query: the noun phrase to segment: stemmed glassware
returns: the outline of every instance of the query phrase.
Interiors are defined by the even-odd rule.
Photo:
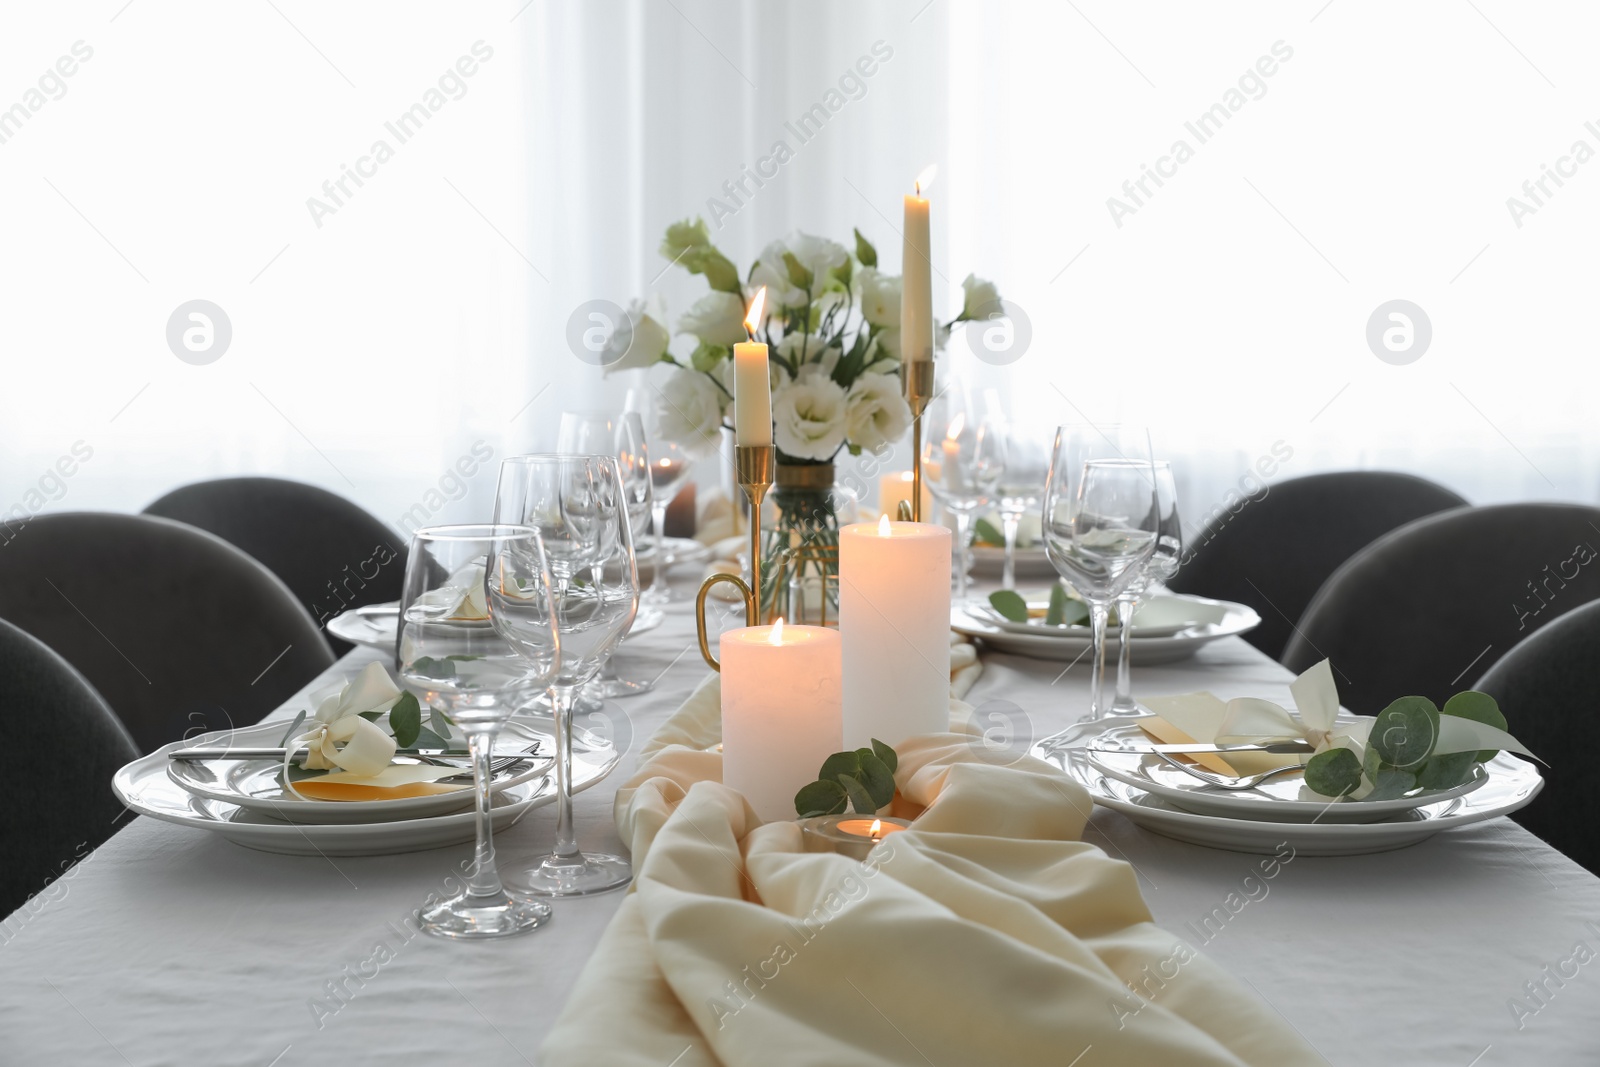
[[[957,603],[967,600],[970,545],[974,513],[993,499],[1005,462],[1005,442],[996,421],[966,402],[965,392],[954,386],[931,404],[923,416],[923,466],[925,482],[933,494],[956,518],[956,545]]]
[[[1140,569],[1139,574],[1116,599],[1119,621],[1119,646],[1116,693],[1109,712],[1115,715],[1139,715],[1140,710],[1131,693],[1132,621],[1142,593],[1154,586],[1163,584],[1176,574],[1182,552],[1183,541],[1172,469],[1168,461],[1154,461],[1152,465],[1156,498],[1156,542],[1153,550]]]
[[[1110,605],[1135,578],[1156,544],[1156,490],[1147,431],[1140,428],[1113,426],[1063,426],[1058,429],[1042,505],[1042,526],[1047,555],[1055,569],[1089,605],[1092,634],[1091,700],[1087,720],[1101,719],[1107,623]]]
[[[664,578],[666,553],[665,521],[668,508],[688,478],[691,459],[678,444],[655,434],[649,442],[647,454],[653,490],[652,505],[652,519],[655,531],[655,564],[651,583],[644,596],[650,604],[660,605],[672,601],[671,591]]]
[[[1015,589],[1015,555],[1019,529],[1024,516],[1039,507],[1049,469],[1053,428],[1021,422],[1007,422],[1004,427],[1004,461],[995,493],[1005,541],[1005,553],[1002,586],[1008,589]]]
[[[616,856],[579,851],[572,820],[571,772],[574,699],[578,689],[596,676],[602,663],[631,625],[638,608],[639,588],[630,521],[618,462],[613,456],[544,454],[515,457],[502,462],[496,500],[496,521],[515,520],[539,531],[551,571],[550,617],[517,616],[528,624],[511,636],[519,649],[534,662],[548,657],[551,644],[559,645],[557,668],[549,683],[557,744],[558,801],[556,843],[552,852],[517,882],[535,894],[549,896],[586,895],[625,886],[633,876],[628,861]]]
[[[489,761],[495,737],[516,708],[558,675],[559,643],[555,627],[550,573],[537,531],[518,525],[434,526],[417,531],[411,544],[401,605],[397,648],[399,676],[428,706],[448,714],[469,739],[473,766],[476,819],[476,861],[462,893],[422,910],[421,928],[441,936],[475,940],[531,930],[551,917],[548,904],[505,889],[497,872],[492,833]],[[541,655],[524,656],[507,632],[515,615],[518,634],[536,634]]]

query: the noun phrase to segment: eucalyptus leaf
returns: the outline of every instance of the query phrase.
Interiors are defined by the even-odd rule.
[[[427,656],[420,656],[411,665],[411,671],[418,676],[437,679],[454,678],[456,674],[456,667],[454,662],[448,658],[438,659]]]
[[[859,229],[854,229],[856,256],[857,260],[865,267],[877,267],[878,257],[875,247],[860,233]]]
[[[383,716],[384,713],[379,711],[358,712],[359,717],[366,719],[367,721],[374,722]]]
[[[1503,731],[1507,730],[1507,721],[1495,698],[1484,692],[1468,690],[1456,694],[1449,699],[1441,710],[1442,714],[1473,720]],[[1499,753],[1499,749],[1489,749],[1476,752],[1476,760],[1486,763]]]
[[[1018,623],[1026,623],[1029,619],[1027,602],[1013,590],[1002,589],[990,594],[989,599],[990,605],[1003,617],[1010,621]]]
[[[1045,618],[1045,624],[1049,626],[1061,626],[1066,624],[1066,613],[1068,598],[1065,587],[1058,581],[1052,587],[1049,601]]]
[[[1425,789],[1438,790],[1453,788],[1466,780],[1476,763],[1477,753],[1471,752],[1437,754],[1430,757],[1417,774],[1417,784]]]
[[[839,782],[832,780],[811,782],[800,789],[795,796],[795,806],[797,814],[802,818],[845,813],[848,807],[849,799],[844,788]]]
[[[439,736],[447,738],[451,736],[451,728],[453,722],[445,712],[437,705],[430,705],[429,714],[429,724],[433,732]]]
[[[421,727],[421,714],[419,704],[414,694],[406,691],[389,711],[389,721],[398,747],[412,747],[417,740]]]
[[[818,776],[822,780],[828,780],[837,779],[844,775],[858,775],[860,771],[858,755],[855,751],[846,751],[830,755],[824,762]]]
[[[307,719],[307,711],[301,710],[292,722],[280,741],[278,747],[288,747],[290,739],[298,732],[302,723]]]
[[[425,726],[421,726],[411,748],[418,750],[448,752],[452,751],[452,740],[442,736]],[[455,751],[466,751],[465,746],[457,743]]]
[[[1420,696],[1406,696],[1396,700],[1378,714],[1370,732],[1369,741],[1386,763],[1397,769],[1412,770],[1419,769],[1432,752],[1438,737],[1439,711],[1432,701]]]
[[[330,773],[325,769],[308,770],[297,764],[290,763],[285,773],[288,780],[292,782],[298,782],[313,778],[318,778]]]
[[[1003,533],[985,518],[980,518],[975,522],[974,539],[976,543],[999,547],[1003,547],[1005,542]]]
[[[865,815],[875,814],[878,809],[872,796],[861,782],[851,775],[839,775],[838,784],[842,785],[852,805],[858,813]]]
[[[893,774],[871,749],[862,748],[857,753],[861,768],[860,782],[872,799],[875,811],[887,806],[894,798],[895,786]]]
[[[893,748],[873,737],[871,741],[872,749],[878,758],[892,774],[898,769],[898,762],[897,755]]]
[[[1353,751],[1347,748],[1333,748],[1315,755],[1307,762],[1304,777],[1307,787],[1324,796],[1337,797],[1344,796],[1360,787],[1362,775],[1361,762]]]
[[[1375,779],[1373,791],[1363,798],[1363,802],[1371,802],[1398,799],[1417,787],[1417,776],[1410,771],[1394,769],[1381,769]]]

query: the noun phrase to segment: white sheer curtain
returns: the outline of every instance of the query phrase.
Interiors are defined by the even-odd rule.
[[[935,311],[950,317],[968,271],[993,279],[1032,325],[1031,347],[1008,368],[980,363],[958,337],[942,362],[1025,418],[1147,421],[1162,453],[1178,459],[1190,516],[1257,489],[1257,460],[1278,459],[1271,481],[1335,467],[1395,467],[1437,479],[1476,501],[1596,498],[1600,480],[1599,380],[1588,317],[1600,166],[1562,162],[1580,140],[1600,151],[1581,101],[1597,98],[1582,48],[1600,16],[1576,5],[1537,15],[1500,4],[1117,5],[1101,2],[619,0],[323,7],[284,0],[274,7],[38,9],[0,14],[0,59],[21,77],[0,110],[82,39],[95,53],[0,145],[0,187],[11,204],[0,274],[8,305],[0,412],[0,508],[139,507],[174,484],[227,473],[268,472],[324,484],[388,519],[480,515],[492,493],[493,457],[552,444],[560,410],[619,405],[644,372],[605,378],[568,348],[567,320],[585,301],[659,297],[675,319],[705,288],[655,252],[667,223],[734,205],[713,237],[743,267],[767,241],[795,228],[844,240],[858,226],[898,268],[900,195],[934,161]],[[306,206],[482,40],[495,53],[319,227]],[[195,297],[216,301],[233,320],[231,349],[208,367],[180,363],[163,336],[169,314]],[[1432,320],[1432,344],[1416,363],[1391,366],[1368,349],[1366,323],[1380,303],[1411,300]],[[783,140],[793,157],[736,203],[723,189]],[[1517,220],[1506,203],[1548,166],[1573,171]],[[833,89],[843,102],[803,141],[790,127]],[[94,452],[70,477],[46,474],[80,440]],[[1222,105],[1203,141],[1188,126]],[[1171,172],[1134,197],[1146,167]],[[866,56],[874,73],[840,85]]]

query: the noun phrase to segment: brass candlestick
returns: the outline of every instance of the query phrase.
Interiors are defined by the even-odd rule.
[[[922,416],[934,394],[935,375],[933,361],[929,359],[904,362],[902,366],[904,393],[912,414],[912,440],[913,444],[912,465],[912,487],[910,505],[911,521],[922,522],[923,470],[921,453],[922,441]]]
[[[763,498],[774,481],[775,459],[775,445],[735,446],[736,479],[748,498],[750,509],[750,547],[751,579],[748,584],[740,577],[724,573],[714,574],[703,582],[697,595],[695,608],[698,640],[702,657],[715,670],[720,671],[720,664],[710,650],[705,609],[707,596],[714,585],[720,582],[729,582],[739,589],[745,604],[747,626],[755,626],[759,623],[761,570],[762,563],[760,514]]]

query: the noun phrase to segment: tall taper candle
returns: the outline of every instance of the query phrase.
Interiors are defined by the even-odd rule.
[[[931,166],[918,177],[915,194],[906,196],[904,201],[902,277],[901,340],[902,358],[907,361],[924,361],[933,359],[933,321],[931,301],[931,266],[930,203],[922,194],[937,169]]]
[[[766,344],[751,340],[736,344],[734,349],[735,423],[736,444],[742,446],[771,445],[773,441],[768,349]],[[752,301],[744,324],[751,335],[759,328],[766,291],[764,286]]]
[[[844,644],[844,743],[850,749],[868,746],[873,737],[893,746],[912,736],[949,730],[951,574],[952,531],[932,524],[889,521],[886,515],[877,522],[850,525],[840,529],[840,631]]]
[[[795,819],[794,797],[800,788],[813,781],[827,756],[842,750],[841,703],[841,636],[837,630],[815,626],[786,625],[780,620],[772,626],[745,627],[725,632],[720,636],[723,784],[741,793],[764,821]]]

